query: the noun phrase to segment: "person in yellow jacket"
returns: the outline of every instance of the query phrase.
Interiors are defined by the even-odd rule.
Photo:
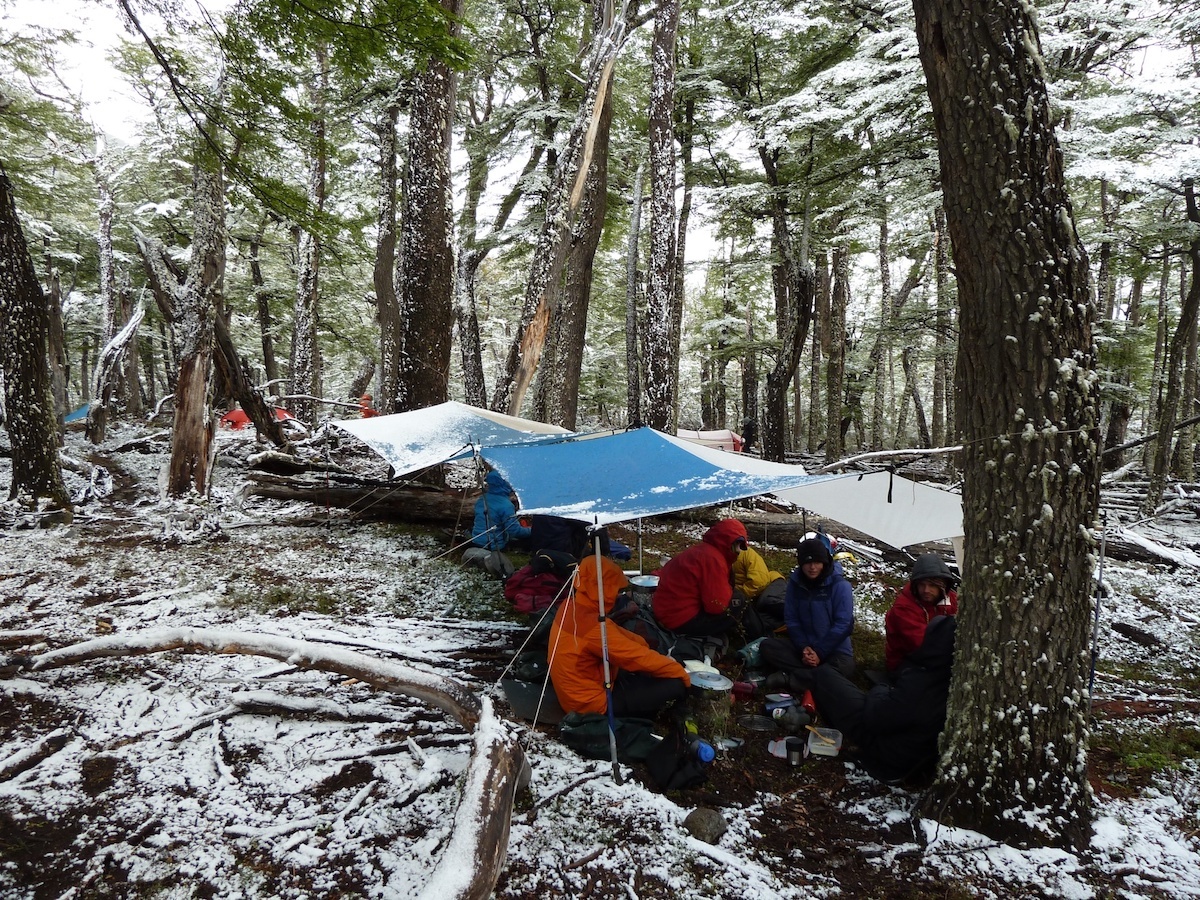
[[[777,604],[781,609],[786,591],[786,581],[781,573],[769,569],[764,559],[756,550],[748,546],[737,556],[732,566],[734,587],[747,601],[754,602],[762,600],[766,602],[771,598],[777,597]]]
[[[606,713],[608,708],[605,690],[596,556],[588,555],[577,567],[571,596],[559,607],[549,637],[550,674],[557,697],[564,711],[583,713]],[[691,679],[680,663],[649,648],[644,639],[609,620],[607,624],[608,655],[613,686],[612,694],[613,712],[616,717],[655,718],[667,705],[685,699]],[[600,557],[606,615],[612,612],[618,592],[629,583],[622,570],[608,558]]]

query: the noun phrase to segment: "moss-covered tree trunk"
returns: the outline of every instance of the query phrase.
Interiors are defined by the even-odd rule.
[[[12,478],[8,495],[10,500],[24,495],[36,501],[45,499],[65,511],[70,507],[59,464],[55,410],[47,360],[50,320],[47,306],[18,217],[11,182],[0,164],[0,369],[3,373],[6,423],[12,448]]]
[[[963,449],[965,562],[954,677],[938,775],[922,809],[939,820],[1010,842],[1085,847],[1090,834],[1091,795],[1086,778],[1088,669],[1099,465],[1098,390],[1086,254],[1077,236],[1051,117],[1036,27],[1027,5],[1010,0],[915,0],[917,35],[937,132],[946,215],[958,280],[961,327],[957,381]]]

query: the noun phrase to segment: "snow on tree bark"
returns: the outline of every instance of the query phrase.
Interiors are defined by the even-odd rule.
[[[630,223],[626,262],[626,303],[625,307],[627,392],[627,423],[641,425],[641,371],[638,350],[638,307],[639,285],[638,268],[644,167],[640,164],[634,177],[630,207]]]
[[[915,0],[917,35],[937,132],[947,221],[958,276],[961,328],[957,382],[963,444],[965,565],[954,675],[938,775],[922,809],[941,821],[1018,843],[1083,847],[1090,836],[1091,795],[1086,778],[1088,672],[1094,539],[1099,474],[1098,393],[1086,256],[1077,236],[1049,106],[1035,24],[1025,3],[975,0]]]
[[[1171,338],[1164,367],[1165,388],[1157,422],[1157,431],[1162,437],[1156,442],[1147,493],[1142,508],[1146,515],[1152,514],[1161,502],[1170,466],[1172,439],[1179,416],[1179,405],[1183,384],[1183,367],[1191,335],[1200,314],[1200,218],[1200,207],[1197,203],[1193,181],[1189,179],[1184,187],[1188,221],[1193,227],[1188,253],[1191,269],[1191,282],[1181,307],[1175,332]]]
[[[412,98],[400,239],[400,268],[402,275],[399,285],[402,337],[396,411],[408,411],[447,401],[454,314],[454,271],[452,196],[450,161],[455,100],[456,76],[447,63],[431,58],[425,71],[416,78]],[[457,20],[462,9],[460,0],[443,0],[442,6]],[[459,25],[451,25],[452,37],[458,33]]]
[[[207,145],[198,140],[197,156],[194,166],[194,225],[190,263],[176,321],[180,342],[180,369],[175,392],[175,413],[172,432],[172,444],[167,483],[167,495],[183,498],[193,491],[202,496],[207,496],[214,452],[213,437],[214,425],[211,399],[213,339],[211,316],[219,305],[223,289],[226,244],[223,169],[220,161]]]
[[[572,231],[564,284],[552,317],[551,335],[536,386],[534,412],[535,418],[574,431],[577,424],[578,397],[596,252],[602,235],[607,208],[609,137],[613,108],[610,83],[605,89],[589,165]]]
[[[4,168],[0,164],[0,369],[3,373],[5,421],[12,449],[12,471],[9,500],[25,495],[35,500],[46,500],[68,512],[70,505],[59,466],[56,421],[47,360],[49,317],[46,304],[17,214],[12,185]]]
[[[290,393],[296,397],[290,401],[293,414],[302,421],[311,424],[315,422],[318,407],[313,399],[323,395],[322,361],[318,337],[322,242],[318,232],[313,228],[302,228],[299,235],[297,285],[294,314],[291,379]],[[310,128],[309,165],[307,191],[308,203],[314,217],[319,219],[324,211],[327,191],[326,175],[327,159],[325,106],[329,85],[329,66],[324,48],[319,48],[315,62],[317,67],[309,91],[313,112]]]
[[[614,18],[595,32],[587,55],[585,90],[571,130],[555,164],[552,182],[546,196],[546,212],[533,255],[521,316],[491,403],[493,409],[517,415],[540,360],[546,337],[553,300],[569,250],[568,241],[572,219],[581,198],[602,110],[616,57],[624,42],[626,22]]]
[[[396,129],[399,115],[399,103],[395,100],[386,107],[376,126],[380,157],[377,225],[378,231],[373,277],[376,302],[376,319],[380,328],[380,368],[376,407],[383,415],[397,411],[396,402],[399,373],[399,357],[402,338],[399,301],[396,294],[395,276],[396,256],[396,206],[398,178]]]
[[[651,90],[648,114],[651,211],[647,301],[646,424],[661,430],[670,430],[673,417],[673,401],[675,396],[672,321],[672,304],[675,286],[676,244],[674,93],[677,33],[680,11],[679,0],[662,0],[656,5],[654,33],[651,48]]]

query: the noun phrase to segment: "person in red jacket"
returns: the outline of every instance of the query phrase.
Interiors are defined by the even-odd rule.
[[[596,557],[592,554],[581,561],[575,572],[572,595],[558,609],[549,638],[550,674],[559,703],[567,712],[606,713],[608,708],[605,689]],[[614,716],[654,719],[667,705],[685,699],[691,678],[680,663],[649,648],[644,639],[609,620],[606,626]],[[629,584],[622,570],[610,560],[602,557],[600,561],[606,614],[612,612],[618,592]]]
[[[748,536],[744,525],[736,519],[725,519],[715,524],[704,534],[700,543],[687,549],[667,562],[659,572],[659,581],[652,600],[653,615],[664,628],[675,633],[696,636],[721,636],[735,626],[737,620],[728,613],[733,597],[733,565],[738,556],[748,545]]]
[[[908,657],[922,645],[929,623],[937,616],[954,616],[958,609],[958,598],[954,588],[958,579],[937,553],[927,553],[918,557],[914,562],[909,580],[898,593],[891,607],[885,615],[885,660],[889,675],[895,674]]]

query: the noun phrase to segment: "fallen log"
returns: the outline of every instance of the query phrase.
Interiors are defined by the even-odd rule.
[[[266,656],[301,667],[350,676],[380,689],[415,697],[446,712],[474,733],[471,759],[464,774],[462,794],[448,846],[443,847],[420,897],[441,900],[484,900],[492,895],[506,857],[514,798],[518,789],[528,781],[528,765],[515,734],[495,715],[490,698],[480,698],[458,681],[346,650],[323,648],[309,642],[259,634],[182,627],[138,635],[98,638],[39,654],[29,661],[30,670],[40,671],[97,659],[181,650]]]
[[[350,510],[368,518],[397,518],[410,521],[444,524],[452,524],[471,515],[478,492],[419,484],[414,482],[382,481],[333,472],[317,474],[310,473],[292,476],[276,475],[263,472],[250,472],[241,491],[242,497],[259,496],[271,499],[309,502],[319,506],[327,506]]]

